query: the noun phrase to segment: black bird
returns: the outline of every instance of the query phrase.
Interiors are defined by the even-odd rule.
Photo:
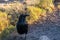
[[[17,30],[18,33],[21,34],[27,34],[28,30],[28,23],[26,21],[26,17],[30,15],[26,14],[21,14],[19,17],[19,19],[16,26]]]

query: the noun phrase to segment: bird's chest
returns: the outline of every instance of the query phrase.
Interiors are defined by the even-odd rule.
[[[26,18],[22,18],[18,21],[19,23],[20,24],[27,24]]]

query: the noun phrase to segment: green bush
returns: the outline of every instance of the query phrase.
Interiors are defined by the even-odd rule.
[[[15,29],[15,27],[11,25],[10,26],[1,32],[0,36],[0,40],[6,40]]]

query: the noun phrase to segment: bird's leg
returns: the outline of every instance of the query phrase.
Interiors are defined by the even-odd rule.
[[[25,37],[24,40],[26,40],[27,34],[25,34],[24,37]]]

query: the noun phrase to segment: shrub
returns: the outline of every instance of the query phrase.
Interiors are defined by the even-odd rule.
[[[5,12],[1,12],[0,10],[0,32],[3,30],[8,26],[9,22],[7,21],[9,21],[7,17],[7,14]]]
[[[31,15],[29,17],[27,17],[27,20],[29,24],[33,23],[34,21],[37,21],[39,18],[40,17],[40,21],[42,16],[44,17],[42,19],[45,20],[46,17],[46,12],[47,12],[47,10],[48,10],[49,13],[53,12],[54,9],[53,0],[40,0],[40,3],[39,4],[35,4],[35,6],[34,5],[33,6],[28,6],[28,11],[27,12]],[[8,14],[8,16],[11,25],[12,24],[12,25],[16,25],[16,22],[17,22],[18,18],[21,13],[24,13],[24,5],[18,2],[15,3],[10,3],[2,6],[3,9],[5,9],[5,11]],[[37,1],[38,2],[38,1]],[[47,9],[47,10],[46,9]]]
[[[43,9],[36,7],[32,6],[28,6],[28,11],[30,12],[30,16],[28,17],[27,18],[28,23],[31,24],[36,21],[43,16],[44,17],[46,17],[46,11]]]
[[[2,31],[0,35],[0,40],[7,40],[10,35],[15,29],[15,27],[11,25],[10,26]]]
[[[53,12],[54,8],[55,9],[53,2],[53,0],[40,0],[40,3],[36,6],[43,8],[43,9],[47,9],[50,13]]]
[[[1,11],[5,11],[8,15],[8,17],[10,24],[11,24],[15,26],[18,19],[18,17],[21,13],[23,10],[23,4],[22,4],[18,2],[14,3],[9,3],[4,5],[0,7],[1,9],[5,9]]]

